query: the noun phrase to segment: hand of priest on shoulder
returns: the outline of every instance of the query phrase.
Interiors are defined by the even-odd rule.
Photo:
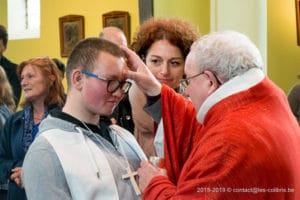
[[[166,169],[160,168],[155,166],[151,163],[147,161],[141,161],[141,165],[139,169],[138,168],[139,183],[139,187],[142,192],[143,192],[152,179],[158,176],[163,176],[168,177]]]
[[[128,66],[129,70],[127,69],[123,70],[123,75],[128,79],[132,79],[145,94],[149,96],[156,96],[160,94],[161,92],[161,87],[162,87],[160,83],[151,72],[147,66],[145,64],[139,57],[137,54],[128,48],[124,46],[120,46],[120,47],[124,52],[128,60],[127,61]]]

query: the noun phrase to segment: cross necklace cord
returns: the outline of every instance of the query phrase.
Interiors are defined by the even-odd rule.
[[[120,149],[119,153],[124,157],[127,164],[126,170],[127,172],[127,174],[122,175],[122,179],[124,180],[129,178],[129,179],[134,190],[137,196],[141,195],[141,192],[135,179],[135,175],[136,176],[139,174],[135,171],[132,171],[126,155],[124,151],[122,146],[120,145],[119,144]],[[109,151],[108,149],[103,143],[96,135],[85,123],[81,121],[81,122],[86,128],[94,137],[107,151],[108,153]],[[117,158],[116,161],[119,162],[120,166],[122,166],[122,164]]]

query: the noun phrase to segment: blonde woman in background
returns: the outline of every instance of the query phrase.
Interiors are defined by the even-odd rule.
[[[0,130],[2,130],[4,124],[6,119],[11,115],[11,113],[15,111],[16,107],[14,100],[14,96],[13,93],[12,88],[8,80],[5,72],[1,65],[0,67]]]
[[[16,107],[12,88],[7,78],[7,76],[4,70],[0,64],[0,135],[2,134],[2,130],[5,122],[8,117],[15,111]],[[1,181],[0,179],[0,199],[5,199],[7,198],[8,180],[5,180]]]

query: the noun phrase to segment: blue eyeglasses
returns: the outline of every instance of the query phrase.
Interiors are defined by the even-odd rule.
[[[93,77],[101,80],[107,82],[107,92],[109,93],[113,93],[119,89],[120,88],[122,93],[124,94],[128,93],[129,90],[131,86],[131,83],[128,81],[119,82],[118,80],[111,80],[107,78],[101,76],[93,73],[86,70],[81,70],[81,73],[91,77]]]

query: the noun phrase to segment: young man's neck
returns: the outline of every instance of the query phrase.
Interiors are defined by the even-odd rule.
[[[62,110],[64,112],[85,123],[92,124],[97,126],[99,125],[99,121],[100,117],[99,115],[89,115],[91,114],[87,112],[84,107],[81,106],[76,104],[77,105],[70,103],[72,102],[67,101],[65,104],[65,105]]]

